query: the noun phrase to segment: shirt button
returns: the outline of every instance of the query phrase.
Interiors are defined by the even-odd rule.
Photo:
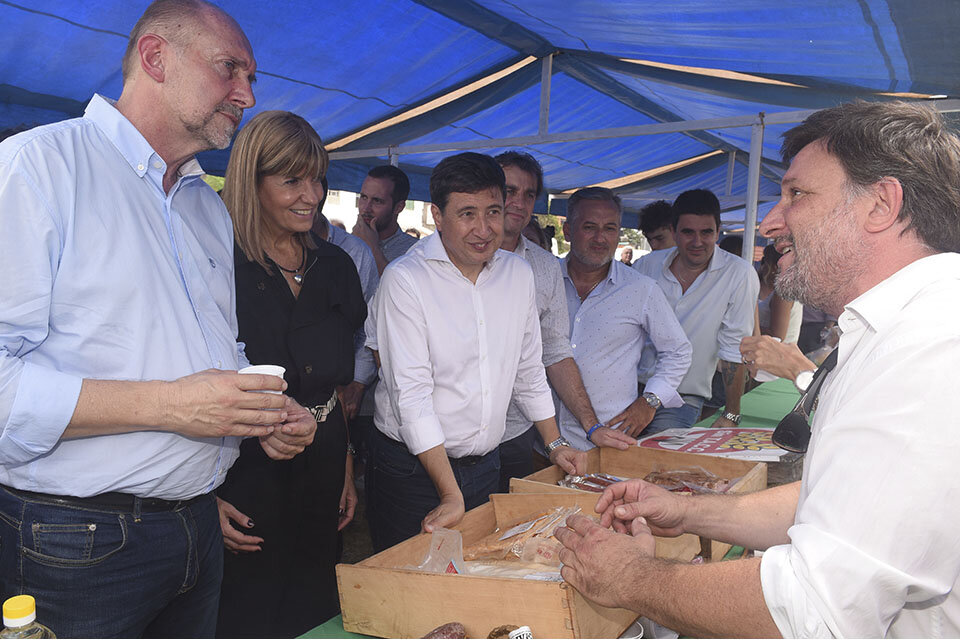
[[[581,321],[581,318],[577,317],[575,321],[578,323]]]
[[[218,360],[217,364],[217,368],[222,368],[222,361],[220,361]]]
[[[308,364],[304,366],[304,372],[307,374],[311,374],[312,372],[312,366]]]
[[[578,346],[575,344],[571,344],[572,349],[573,348],[575,348]]]
[[[143,171],[145,167],[143,167],[145,166],[141,163],[137,165],[138,172],[139,171]]]
[[[161,164],[160,162],[154,162],[153,165],[154,168],[159,169],[160,169],[162,165]]]

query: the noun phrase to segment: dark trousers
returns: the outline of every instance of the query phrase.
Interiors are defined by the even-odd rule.
[[[214,637],[223,562],[223,545],[216,503],[211,493],[173,510],[140,513],[139,501],[130,509],[76,506],[58,502],[55,497],[27,496],[0,488],[0,599],[19,594],[33,595],[37,603],[37,619],[61,638]]]
[[[365,483],[368,500],[368,518],[374,551],[379,552],[419,533],[423,518],[441,502],[432,481],[417,457],[409,452],[402,443],[392,440],[375,429],[368,443],[371,455],[366,468]],[[450,460],[454,475],[464,497],[465,509],[469,510],[482,504],[497,490],[500,468],[499,450],[495,449],[486,455]]]
[[[522,478],[534,473],[533,452],[538,433],[535,427],[531,426],[527,431],[501,444],[499,448],[501,465],[500,470],[499,493],[509,493],[509,480],[514,477]]]

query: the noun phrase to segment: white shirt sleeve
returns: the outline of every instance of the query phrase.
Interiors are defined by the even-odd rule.
[[[720,359],[730,362],[739,363],[742,358],[739,350],[741,339],[753,335],[754,325],[754,314],[759,294],[759,279],[754,269],[748,264],[743,264],[742,269],[742,286],[737,287],[729,299],[721,324],[718,336],[718,355]]]
[[[382,383],[386,385],[389,399],[400,419],[400,436],[411,453],[416,455],[444,443],[444,434],[433,404],[434,382],[427,333],[427,323],[418,297],[419,289],[414,281],[403,269],[393,268],[384,271],[375,300],[376,318],[372,324],[368,322],[367,346],[379,345]],[[371,327],[375,332],[376,342],[371,343]]]
[[[948,400],[956,390],[955,377],[944,373],[955,370],[960,341],[958,337],[927,340],[927,335],[901,336],[872,351],[856,372],[827,380],[821,400],[804,471],[804,484],[794,526],[787,531],[792,543],[769,549],[761,563],[761,582],[766,603],[783,637],[885,637],[892,623],[910,609],[926,623],[917,629],[899,627],[900,635],[923,637],[941,627],[939,605],[951,592],[960,575],[960,510],[945,507],[956,504],[955,485],[944,480],[956,476],[956,455],[944,453],[958,450],[955,410]],[[842,357],[834,376],[845,366]]]
[[[673,311],[659,286],[651,282],[649,293],[645,303],[640,321],[656,351],[656,365],[652,376],[646,381],[645,391],[654,393],[666,408],[681,407],[684,403],[678,392],[677,388],[689,369],[692,359],[692,347]]]
[[[513,398],[526,418],[532,422],[543,420],[555,415],[555,409],[551,392],[547,381],[542,357],[541,328],[536,306],[535,291],[532,275],[529,280],[529,301],[519,364],[513,391]]]
[[[546,280],[549,285],[548,301],[545,308],[539,318],[541,330],[543,357],[543,366],[548,367],[565,359],[573,357],[569,336],[570,332],[566,296],[561,269],[557,260],[551,259]]]

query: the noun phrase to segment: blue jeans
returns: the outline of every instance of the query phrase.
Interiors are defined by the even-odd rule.
[[[366,471],[365,484],[368,500],[368,518],[374,550],[379,552],[419,533],[423,518],[441,502],[431,479],[417,457],[409,452],[404,445],[389,439],[375,428],[369,443],[371,452]],[[463,495],[466,511],[487,502],[490,494],[496,492],[499,480],[500,462],[498,450],[494,450],[484,456],[464,459],[450,459],[452,470]]]
[[[704,402],[704,397],[686,395],[682,397],[686,403],[682,406],[675,408],[668,408],[662,407],[656,411],[654,418],[642,432],[639,437],[646,437],[671,428],[690,428],[698,421]]]
[[[522,478],[534,473],[533,453],[538,434],[536,428],[531,426],[527,431],[507,441],[501,443],[499,448],[500,464],[500,478],[498,490],[501,493],[509,493],[509,480],[514,477]]]
[[[211,493],[173,511],[139,512],[139,501],[131,510],[69,506],[39,497],[17,495],[0,487],[0,599],[23,593],[35,596],[37,603],[37,619],[61,638],[108,637],[214,637],[223,561],[223,545],[215,499]]]

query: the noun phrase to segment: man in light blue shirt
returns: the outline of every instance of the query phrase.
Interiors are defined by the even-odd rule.
[[[684,402],[676,391],[690,364],[692,349],[679,322],[656,283],[613,258],[618,243],[622,210],[619,197],[607,188],[593,187],[579,190],[571,196],[563,229],[572,249],[561,263],[570,325],[570,346],[597,416],[606,426],[621,429],[629,436],[636,436],[646,427],[659,407],[680,407]],[[575,415],[555,394],[560,431],[576,447],[585,449],[594,447],[591,431],[585,433]],[[646,344],[656,353],[656,368],[641,397],[638,393],[636,371]]]
[[[316,424],[307,412],[283,395],[249,391],[281,391],[286,383],[274,376],[235,374],[247,362],[236,337],[232,223],[217,195],[204,182],[194,154],[205,149],[226,147],[252,98],[255,61],[243,32],[229,16],[207,3],[159,1],[151,5],[132,31],[123,64],[124,90],[116,104],[95,95],[82,118],[33,129],[0,143],[0,279],[5,285],[0,304],[0,598],[27,591],[36,597],[44,622],[62,637],[213,636],[222,568],[222,538],[213,490],[222,482],[244,436],[257,436],[270,456],[289,459],[311,441]]]

